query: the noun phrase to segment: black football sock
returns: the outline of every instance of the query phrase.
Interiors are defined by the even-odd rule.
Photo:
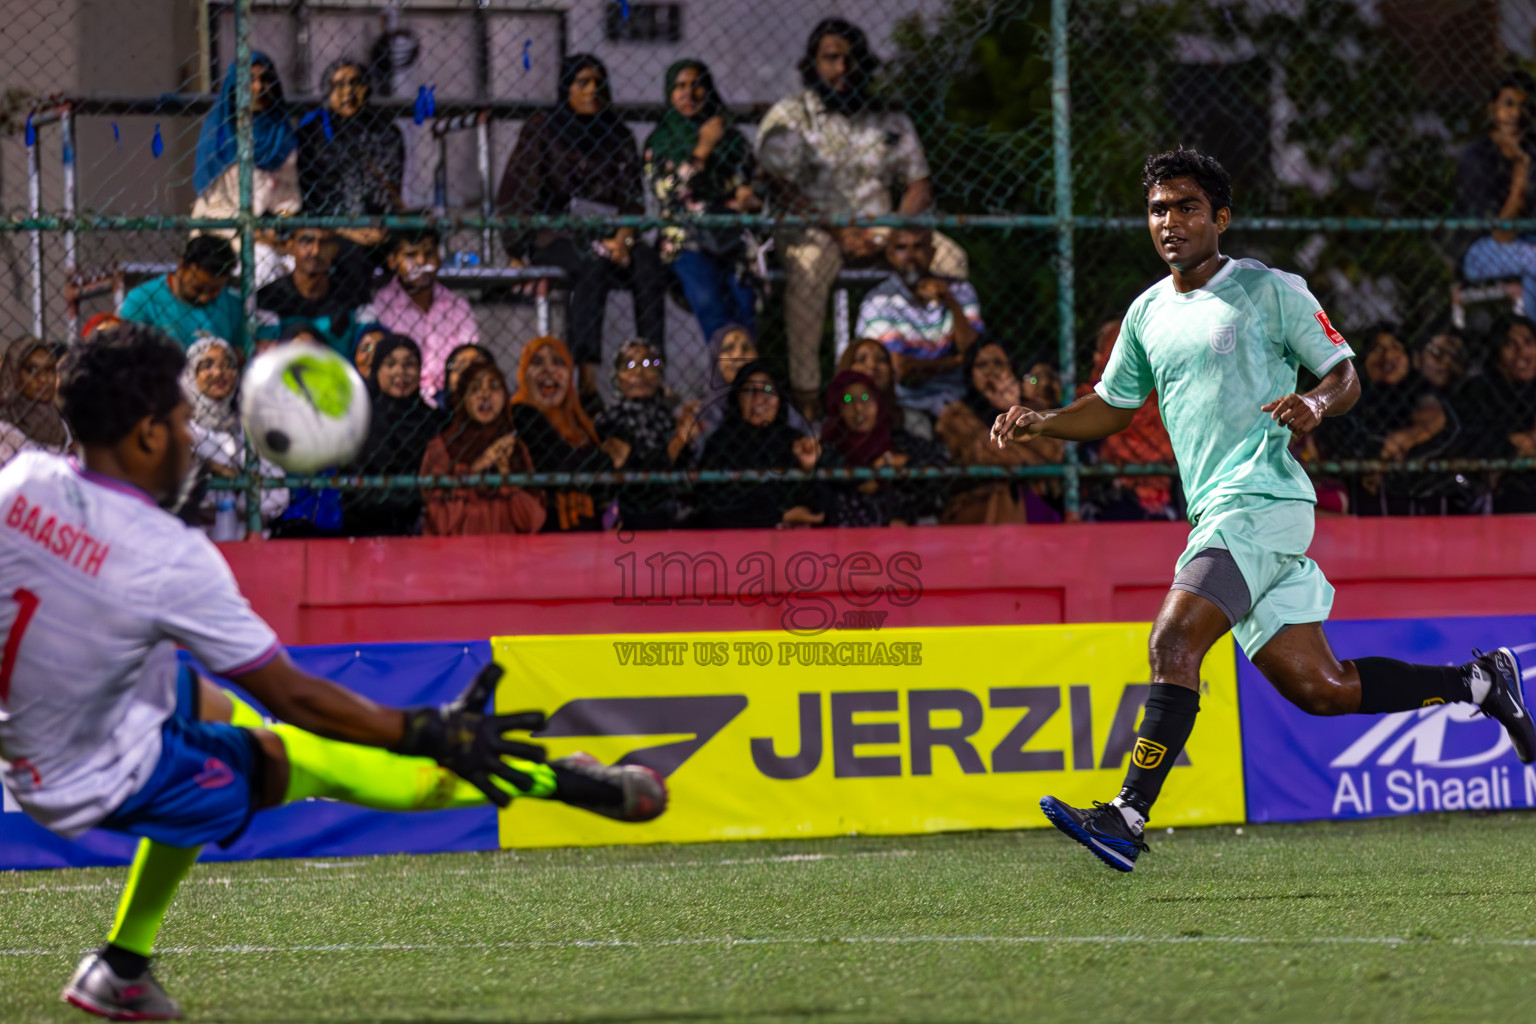
[[[125,979],[135,979],[142,975],[148,967],[150,961],[148,957],[109,943],[100,949],[100,954],[118,977]]]
[[[1361,696],[1359,714],[1377,714],[1408,710],[1438,704],[1473,701],[1465,667],[1459,667],[1412,664],[1380,656],[1352,659],[1360,678]]]
[[[1131,753],[1131,764],[1116,804],[1133,808],[1144,820],[1157,798],[1169,772],[1183,749],[1192,730],[1199,708],[1198,691],[1177,684],[1155,683],[1151,685],[1137,741]]]

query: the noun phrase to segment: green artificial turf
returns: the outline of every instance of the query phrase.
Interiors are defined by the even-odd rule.
[[[1053,830],[992,834],[202,865],[185,883],[162,932],[158,974],[194,1020],[211,1021],[1165,1021],[1511,1021],[1536,1019],[1536,880],[1528,863],[1536,816],[1503,812],[1341,824],[1227,827],[1156,834],[1135,875],[1113,873]],[[0,874],[0,1021],[86,1021],[56,996],[82,950],[101,942],[125,874],[120,869]]]

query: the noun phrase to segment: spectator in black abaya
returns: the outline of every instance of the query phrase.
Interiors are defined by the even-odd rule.
[[[578,54],[566,58],[559,84],[559,103],[552,111],[535,114],[525,123],[504,172],[497,196],[498,211],[502,216],[565,215],[594,218],[645,213],[642,166],[632,133],[611,107],[606,67],[592,55]],[[633,292],[637,332],[659,353],[665,349],[664,273],[658,255],[629,227],[614,229],[508,231],[503,240],[513,265],[557,266],[565,270],[570,297],[569,334],[573,356],[580,369],[579,391],[583,397],[595,394],[606,297],[614,287],[627,287]]]
[[[323,107],[305,116],[298,129],[298,176],[306,214],[334,216],[368,216],[394,213],[405,209],[402,194],[405,160],[404,137],[385,110],[366,106],[371,87],[366,66],[348,58],[331,63],[322,77]],[[359,244],[374,245],[383,240],[383,229],[356,228],[339,230],[339,234]]]
[[[619,399],[595,417],[594,425],[600,438],[622,440],[630,450],[623,467],[630,471],[670,471],[689,461],[691,442],[698,436],[697,415],[701,404],[696,400],[679,404],[668,397],[662,383],[662,360],[644,341],[633,339],[621,349],[614,361],[613,385]],[[620,494],[621,523],[626,529],[666,529],[677,525],[682,512],[675,488],[664,486],[631,487]]]
[[[351,473],[366,475],[417,475],[429,444],[445,425],[447,415],[424,402],[420,394],[421,354],[415,342],[399,334],[387,334],[375,350],[373,370],[368,382],[372,411],[368,439]],[[344,532],[352,536],[400,535],[416,532],[422,509],[421,492],[416,487],[348,491],[343,498]]]
[[[787,423],[788,396],[765,364],[756,360],[740,368],[733,383],[721,425],[707,438],[700,465],[705,470],[813,470],[820,458],[820,445],[815,439],[797,431]],[[757,528],[800,525],[818,525],[826,521],[820,489],[797,482],[757,481],[736,483],[700,483],[701,525],[707,528]]]
[[[1453,400],[1466,419],[1462,451],[1470,457],[1493,458],[1536,457],[1536,323],[1526,317],[1510,315],[1502,319],[1492,333],[1493,363],[1483,374],[1468,379]],[[1527,471],[1499,474],[1492,504],[1493,512],[1536,512],[1536,474]]]

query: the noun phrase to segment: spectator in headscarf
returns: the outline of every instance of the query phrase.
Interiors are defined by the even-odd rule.
[[[696,418],[700,403],[691,400],[675,407],[662,388],[662,358],[641,339],[633,339],[620,350],[614,361],[614,388],[619,400],[594,418],[597,435],[605,440],[617,438],[631,449],[622,467],[632,471],[671,470],[688,461],[688,448],[697,435]],[[678,525],[682,510],[673,487],[649,486],[628,488],[619,495],[621,520],[626,529],[665,529]]]
[[[717,329],[709,338],[708,347],[710,381],[698,416],[701,437],[706,437],[715,430],[727,415],[732,400],[733,386],[740,367],[761,359],[751,327],[735,323],[728,323]],[[811,428],[798,409],[791,404],[786,403],[789,426],[802,433],[811,433]]]
[[[1340,458],[1377,459],[1389,462],[1436,457],[1448,451],[1459,433],[1457,421],[1436,390],[1413,369],[1408,351],[1394,325],[1378,324],[1365,329],[1357,346],[1361,394],[1350,415],[1329,422],[1328,447]],[[1359,515],[1411,514],[1438,510],[1439,501],[1433,494],[1439,481],[1432,476],[1376,473],[1357,475],[1349,481],[1349,509]],[[1419,508],[1419,498],[1426,498],[1431,508]]]
[[[367,67],[359,61],[343,58],[327,67],[322,77],[323,106],[303,117],[298,128],[298,175],[305,211],[313,215],[366,216],[396,213],[405,209],[402,192],[405,163],[404,137],[385,110],[366,106],[372,88]],[[357,244],[376,245],[384,239],[383,229],[355,228],[338,232]]]
[[[706,440],[700,468],[708,470],[813,470],[819,461],[821,447],[816,439],[789,426],[782,388],[764,362],[754,361],[740,367],[731,388],[722,423]],[[746,483],[700,483],[701,525],[707,528],[754,528],[820,524],[826,520],[821,488],[794,482],[756,481]]]
[[[0,465],[8,461],[22,451],[41,450],[61,454],[71,446],[71,436],[55,403],[58,378],[58,355],[51,347],[35,338],[23,337],[8,345],[0,364]]]
[[[872,92],[872,78],[879,65],[862,30],[840,18],[828,18],[814,26],[799,64],[804,90],[777,102],[760,123],[757,138],[759,164],[772,181],[772,197],[777,207],[793,214],[838,217],[924,214],[932,205],[930,169],[913,123],[906,115],[883,105]],[[890,237],[886,228],[831,227],[786,230],[777,237],[786,272],[785,315],[789,342],[791,383],[802,410],[813,413],[819,402],[819,348],[829,293],[845,262],[873,263]],[[962,281],[970,275],[964,253],[946,236],[934,234],[933,274]],[[893,203],[893,192],[900,190],[900,203]]]
[[[221,497],[229,499],[237,515],[239,537],[244,535],[246,493],[208,490],[207,483],[213,478],[233,479],[241,474],[245,466],[244,437],[238,414],[239,359],[233,347],[222,338],[204,337],[188,349],[186,365],[179,381],[192,409],[188,427],[193,441],[191,466],[180,495],[178,515],[189,524],[207,528],[216,525],[216,507]],[[261,497],[262,522],[269,522],[285,509],[289,493],[282,489],[263,489]],[[258,471],[264,476],[283,476],[280,468],[261,459]],[[214,537],[221,541],[238,537]]]
[[[442,426],[446,416],[423,401],[420,392],[420,349],[412,339],[391,333],[377,346],[369,387],[372,409],[368,438],[351,472],[363,475],[416,475],[422,463],[426,448]],[[386,490],[349,491],[343,498],[344,531],[351,536],[401,535],[415,532],[423,504],[417,489],[393,487]]]
[[[705,63],[685,58],[667,68],[664,96],[668,109],[644,145],[645,174],[662,216],[684,222],[690,214],[751,213],[762,207],[751,185],[756,165],[750,144],[734,124]],[[754,322],[756,295],[749,278],[742,229],[703,229],[677,222],[662,227],[659,245],[662,262],[670,263],[706,339],[727,323],[741,323],[750,329]]]
[[[291,126],[282,88],[271,58],[253,51],[251,69],[254,158],[251,212],[258,216],[293,215],[303,208],[298,175],[297,138]],[[232,218],[240,212],[235,89],[237,77],[232,65],[226,72],[217,101],[202,123],[197,144],[193,182],[197,195],[191,214],[196,218]],[[286,272],[284,260],[275,248],[275,232],[258,231],[255,285],[264,285]],[[231,228],[209,232],[229,239],[238,253],[238,234]]]
[[[498,365],[493,353],[482,344],[460,344],[449,351],[445,360],[442,378],[437,388],[437,405],[441,408],[452,408],[451,395],[456,389],[459,378],[468,368],[477,363],[485,363],[494,366]]]
[[[574,361],[562,341],[547,336],[530,340],[522,350],[518,373],[518,387],[513,399],[513,421],[518,434],[527,446],[537,472],[600,472],[623,468],[630,452],[628,444],[616,437],[600,443],[594,424],[581,405],[576,393]],[[546,505],[550,514],[544,526],[545,533],[605,529],[604,514],[594,494],[601,496],[605,489],[589,487],[583,490],[546,491]]]
[[[1464,415],[1462,451],[1470,457],[1491,458],[1536,457],[1536,324],[1525,316],[1504,316],[1492,333],[1495,355],[1494,365],[1478,376],[1469,378],[1455,396],[1455,405]],[[1536,512],[1536,473],[1503,473],[1498,479],[1491,509],[1496,512]]]
[[[469,302],[439,282],[441,237],[436,228],[402,230],[392,234],[389,241],[388,267],[393,276],[374,298],[372,307],[378,322],[393,332],[404,334],[418,341],[423,352],[422,385],[423,393],[433,400],[444,374],[444,364],[449,352],[460,346],[480,344],[481,336],[475,313]]]
[[[948,461],[940,445],[914,437],[893,424],[895,405],[870,376],[847,369],[837,374],[828,387],[821,436],[823,444],[822,464],[829,467],[872,467],[937,466]],[[829,496],[828,524],[842,526],[909,525],[938,512],[938,493],[931,482],[908,480],[894,482],[873,480],[848,484],[840,483],[825,488]]]
[[[357,371],[365,380],[371,376],[374,358],[378,345],[389,333],[382,325],[370,322],[357,325],[357,340],[352,352],[352,360]]]
[[[999,449],[990,441],[990,430],[998,415],[1023,402],[1022,389],[1007,352],[1000,343],[983,338],[967,350],[962,372],[968,388],[964,397],[946,407],[936,423],[936,432],[948,450],[952,462],[959,465],[1035,465],[1061,463],[1065,444],[1054,438],[1045,446],[1025,445]],[[1041,494],[1050,492],[1049,481],[980,480],[974,483],[961,479],[940,518],[944,523],[986,523],[1059,522],[1060,515]]]
[[[642,168],[632,133],[612,108],[606,67],[595,56],[578,54],[567,57],[562,67],[556,109],[529,117],[506,166],[497,196],[498,212],[504,216],[541,214],[595,217],[645,213]],[[625,226],[604,237],[602,231],[562,232],[550,229],[507,233],[504,242],[513,266],[559,266],[565,273],[570,296],[569,329],[573,352],[580,367],[580,395],[595,395],[606,297],[614,287],[629,287],[634,297],[636,332],[659,352],[665,348],[664,274],[657,253]]]
[[[1469,351],[1463,332],[1448,322],[1443,322],[1429,330],[1429,335],[1413,353],[1414,369],[1444,397],[1453,393],[1466,377],[1469,369]]]
[[[493,363],[476,362],[463,371],[452,394],[452,420],[428,445],[419,472],[425,476],[531,473],[534,466],[524,443],[517,437],[505,379]],[[543,500],[521,487],[505,485],[425,489],[424,535],[445,536],[539,532],[547,518]]]
[[[861,338],[852,342],[839,359],[837,371],[855,370],[873,379],[889,407],[895,410],[895,423],[909,434],[924,440],[934,440],[934,419],[920,409],[900,404],[895,385],[895,373],[891,352],[877,339]]]

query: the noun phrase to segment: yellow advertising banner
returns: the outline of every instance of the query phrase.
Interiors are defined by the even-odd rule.
[[[554,757],[584,749],[605,760],[647,764],[667,777],[672,805],[659,820],[641,825],[617,823],[549,801],[519,800],[499,816],[503,848],[915,833],[1045,826],[1037,801],[1049,793],[1081,806],[1118,793],[1146,699],[1148,623],[898,629],[800,638],[781,632],[495,637],[494,658],[508,670],[497,693],[497,710],[544,709],[551,718],[540,738]],[[1156,826],[1240,823],[1245,809],[1233,645],[1225,636],[1204,661],[1200,719],[1155,808]]]

